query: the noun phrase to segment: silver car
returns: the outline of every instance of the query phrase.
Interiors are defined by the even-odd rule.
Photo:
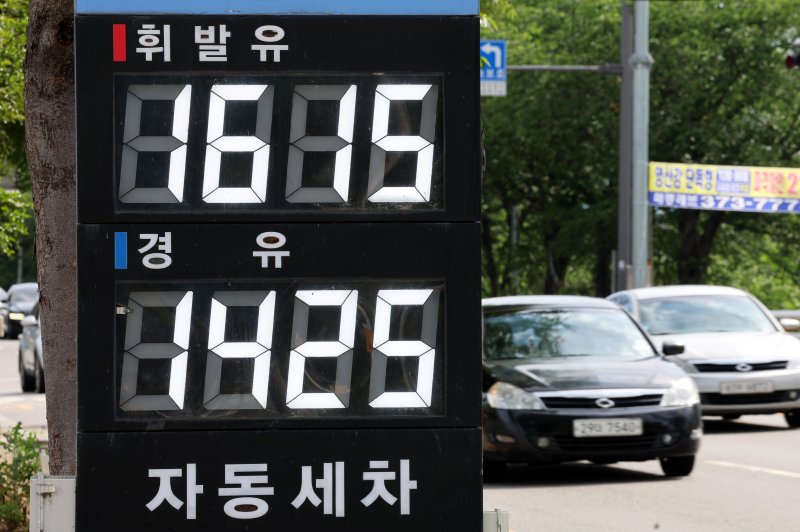
[[[783,413],[789,426],[795,428],[800,427],[800,339],[786,332],[774,315],[750,293],[730,287],[699,285],[677,285],[626,290],[612,294],[607,298],[627,309],[660,345],[684,344],[684,354],[675,355],[675,359],[694,380],[700,392],[703,415],[719,415],[726,419],[735,419],[744,414],[764,414]]]
[[[45,388],[44,370],[39,307],[37,303],[33,308],[30,315],[25,316],[21,321],[22,331],[19,336],[18,351],[18,365],[21,388],[23,392],[32,392],[43,393]]]

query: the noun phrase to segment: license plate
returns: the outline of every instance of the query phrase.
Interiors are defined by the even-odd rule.
[[[609,418],[605,419],[579,419],[573,420],[573,433],[575,438],[614,436],[637,436],[643,434],[643,426],[641,418]]]
[[[774,390],[774,383],[771,381],[735,381],[733,382],[722,382],[720,385],[720,393],[728,395],[731,394],[749,394],[772,393]]]

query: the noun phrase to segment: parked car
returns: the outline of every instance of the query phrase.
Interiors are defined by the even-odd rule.
[[[6,328],[8,321],[8,293],[2,288],[0,288],[0,338],[6,337]]]
[[[45,391],[44,369],[40,322],[39,304],[33,307],[31,314],[21,320],[22,331],[19,338],[18,367],[22,391],[27,392],[33,391],[41,393]]]
[[[30,314],[39,297],[38,284],[34,282],[12,284],[8,290],[8,294],[6,314],[7,319],[5,320],[3,332],[5,337],[16,338],[22,330],[21,321],[25,316]]]
[[[764,414],[783,413],[789,426],[795,428],[800,427],[800,339],[785,331],[779,322],[757,298],[744,291],[730,287],[698,285],[677,285],[635,289],[615,293],[607,297],[628,310],[658,342],[684,343],[685,352],[675,358],[695,381],[700,391],[703,414],[719,415],[727,419],[735,419],[744,414]]]
[[[597,298],[570,296],[515,296],[484,299],[483,386],[484,470],[486,477],[501,477],[507,462],[554,463],[585,460],[601,463],[658,459],[666,476],[686,476],[692,472],[702,433],[698,393],[695,385],[682,369],[657,351],[650,339],[629,315],[613,303]],[[680,351],[680,346],[668,345],[667,350],[672,353]]]
[[[800,335],[800,310],[790,310],[782,309],[780,310],[771,310],[772,314],[776,317],[785,330],[797,336]]]

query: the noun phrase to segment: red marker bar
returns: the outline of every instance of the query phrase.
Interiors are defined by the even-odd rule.
[[[113,24],[113,62],[126,62],[126,24]]]

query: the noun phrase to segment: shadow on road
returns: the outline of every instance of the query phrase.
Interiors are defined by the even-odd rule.
[[[574,485],[609,484],[620,483],[667,481],[673,480],[658,474],[654,474],[624,468],[625,462],[620,462],[620,467],[579,462],[567,464],[542,466],[519,464],[508,464],[505,475],[502,481],[485,481],[485,487],[519,488],[569,486]]]
[[[705,435],[740,433],[773,432],[780,432],[790,430],[787,426],[770,425],[739,420],[735,421],[729,421],[717,419],[703,419]]]

